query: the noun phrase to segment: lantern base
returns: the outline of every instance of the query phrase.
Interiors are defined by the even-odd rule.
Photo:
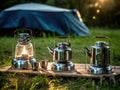
[[[12,61],[12,67],[13,69],[24,70],[24,69],[27,70],[32,69],[33,70],[37,70],[38,66],[37,68],[37,63],[35,59],[33,58],[29,59],[31,60],[26,60],[19,58],[14,58]]]
[[[69,71],[74,69],[74,64],[73,63],[69,61],[70,62],[62,63],[53,63],[51,68],[52,70],[57,72],[62,71]]]
[[[97,66],[91,65],[89,68],[89,72],[92,74],[107,74],[112,73],[112,68],[109,66]]]
[[[13,59],[12,64],[12,68],[15,69],[28,69],[28,64],[27,60],[15,59]]]

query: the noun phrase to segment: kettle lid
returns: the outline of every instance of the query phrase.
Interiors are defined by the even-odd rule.
[[[104,41],[98,41],[94,44],[97,46],[107,46],[109,44]]]

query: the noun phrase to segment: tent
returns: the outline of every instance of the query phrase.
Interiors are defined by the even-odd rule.
[[[53,32],[58,34],[59,35],[66,35],[70,34],[74,36],[87,36],[89,35],[89,31],[85,24],[79,20],[76,13],[75,12],[74,14],[75,10],[71,10],[62,8],[55,7],[47,5],[35,3],[25,3],[23,4],[19,4],[3,10],[0,14],[0,29],[20,28],[27,28],[48,32]]]

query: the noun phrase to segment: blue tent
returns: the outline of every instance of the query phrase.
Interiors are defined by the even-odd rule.
[[[89,35],[89,31],[85,24],[82,22],[77,18],[77,14],[73,13],[74,11],[72,10],[60,8],[46,5],[35,3],[27,3],[23,4],[19,4],[3,10],[0,14],[0,29],[20,28],[27,28],[34,29],[47,32],[53,32],[58,34],[59,35],[66,35],[70,34],[74,36],[87,36]]]

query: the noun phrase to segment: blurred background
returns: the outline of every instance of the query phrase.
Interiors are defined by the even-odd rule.
[[[120,28],[120,0],[1,0],[0,7],[0,11],[2,11],[4,9],[17,4],[32,2],[46,4],[48,5],[60,7],[70,9],[78,9],[80,13],[84,23],[89,27],[103,27],[116,28]]]

